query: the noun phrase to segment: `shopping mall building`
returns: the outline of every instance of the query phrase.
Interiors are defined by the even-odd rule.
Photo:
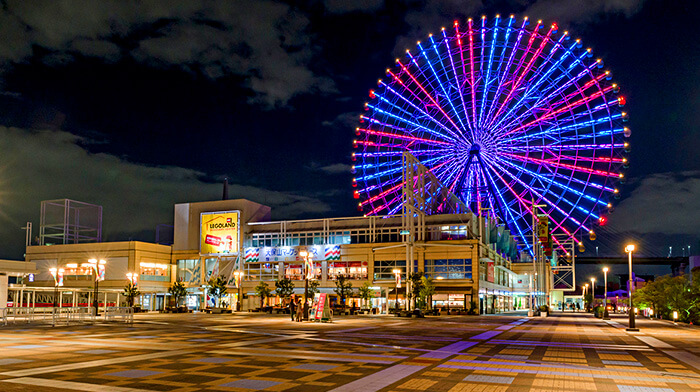
[[[469,213],[425,216],[424,224],[417,227],[422,233],[407,233],[401,216],[375,216],[283,221],[270,221],[271,208],[245,199],[177,204],[174,208],[174,236],[172,246],[134,241],[124,242],[68,243],[27,246],[26,261],[35,263],[36,271],[31,283],[25,278],[22,285],[11,285],[9,301],[29,305],[52,302],[54,289],[60,278],[54,278],[50,269],[63,270],[62,285],[59,289],[61,306],[83,306],[93,302],[94,270],[87,260],[104,260],[104,280],[99,283],[98,302],[111,306],[124,304],[123,288],[127,283],[127,273],[136,274],[141,296],[136,300],[144,309],[160,310],[169,304],[168,289],[173,282],[182,281],[187,287],[186,305],[192,309],[201,309],[214,304],[205,291],[210,276],[224,275],[229,285],[224,305],[236,304],[240,292],[243,311],[260,307],[260,299],[255,293],[255,287],[263,280],[274,290],[269,304],[278,304],[280,300],[274,296],[275,281],[287,277],[294,282],[296,295],[304,292],[302,251],[307,251],[313,264],[313,278],[318,281],[320,290],[333,296],[337,276],[345,275],[356,289],[367,282],[373,289],[372,308],[381,313],[394,306],[397,297],[401,307],[405,305],[407,270],[420,271],[432,278],[436,288],[432,299],[434,307],[470,309],[473,301],[482,313],[501,312],[527,306],[527,286],[524,276],[514,273],[509,255],[515,254],[513,239],[490,219]],[[398,289],[394,270],[400,270],[402,288]],[[359,305],[359,299],[350,297],[348,305]]]

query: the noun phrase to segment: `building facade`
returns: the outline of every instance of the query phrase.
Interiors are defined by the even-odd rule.
[[[304,262],[313,264],[312,279],[318,282],[319,291],[333,295],[338,277],[343,275],[355,289],[365,284],[370,286],[374,296],[370,303],[375,312],[385,312],[395,306],[397,299],[401,307],[406,305],[406,280],[412,272],[424,272],[436,285],[431,305],[440,308],[478,309],[482,314],[512,310],[519,305],[513,295],[517,277],[512,270],[511,259],[497,245],[492,233],[493,221],[470,213],[425,216],[424,223],[412,233],[406,231],[401,216],[377,216],[285,221],[270,221],[270,208],[244,199],[219,201],[177,204],[174,208],[174,244],[170,246],[138,242],[93,243],[27,247],[26,260],[36,263],[37,277],[27,287],[50,288],[56,283],[49,270],[57,267],[64,270],[62,291],[79,295],[71,303],[90,303],[94,276],[87,263],[89,259],[105,260],[105,273],[98,299],[107,304],[123,305],[124,299],[119,293],[127,283],[127,273],[137,273],[141,307],[159,311],[169,304],[168,288],[176,281],[183,282],[189,292],[184,304],[193,309],[222,305],[230,307],[240,301],[244,310],[261,306],[254,287],[265,281],[274,290],[276,280],[288,278],[295,284],[294,294],[302,295],[304,286]],[[212,276],[223,276],[228,282],[228,294],[217,302],[207,295],[207,283]],[[402,287],[398,291],[395,270],[400,271]],[[359,298],[349,298],[347,304],[360,306]],[[278,298],[271,298],[270,305],[283,305]],[[308,259],[301,256],[303,251],[308,253]]]

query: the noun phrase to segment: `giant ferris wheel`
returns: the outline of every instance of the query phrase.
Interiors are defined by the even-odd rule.
[[[591,49],[584,48],[579,39],[570,39],[568,32],[559,32],[556,23],[546,27],[541,20],[532,24],[526,19],[496,17],[492,20],[469,21],[462,27],[458,22],[407,51],[405,59],[397,59],[395,66],[386,70],[386,76],[370,94],[354,143],[356,197],[361,199],[359,206],[366,215],[391,215],[401,211],[402,153],[409,152],[470,208],[488,208],[498,215],[514,235],[525,240],[530,233],[534,205],[547,205],[539,209],[549,216],[553,233],[573,238],[577,232],[589,232],[604,219],[619,194],[616,184],[624,181],[623,169],[628,168],[627,115],[623,110],[625,99],[601,60],[593,57]]]

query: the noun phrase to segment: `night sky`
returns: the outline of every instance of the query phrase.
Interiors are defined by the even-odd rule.
[[[587,243],[587,255],[621,253],[625,240],[638,241],[641,254],[664,256],[672,245],[677,256],[700,251],[700,37],[696,25],[700,1],[609,0],[471,1],[447,0],[419,1],[375,0],[275,1],[259,0],[213,1],[197,0],[133,1],[2,0],[0,24],[0,258],[22,258],[24,234],[20,227],[32,220],[38,235],[40,200],[70,198],[104,206],[104,240],[153,240],[156,224],[172,223],[173,203],[221,199],[223,178],[229,177],[231,198],[247,198],[273,207],[273,220],[358,215],[351,188],[350,157],[357,118],[369,90],[406,48],[457,19],[512,14],[559,23],[603,59],[626,98],[632,132],[631,166],[621,201],[595,243]]]

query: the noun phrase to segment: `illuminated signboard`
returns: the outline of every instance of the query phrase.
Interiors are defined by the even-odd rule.
[[[208,212],[200,214],[200,254],[209,255],[238,254],[239,250],[239,235],[240,211],[225,211],[223,212]]]

